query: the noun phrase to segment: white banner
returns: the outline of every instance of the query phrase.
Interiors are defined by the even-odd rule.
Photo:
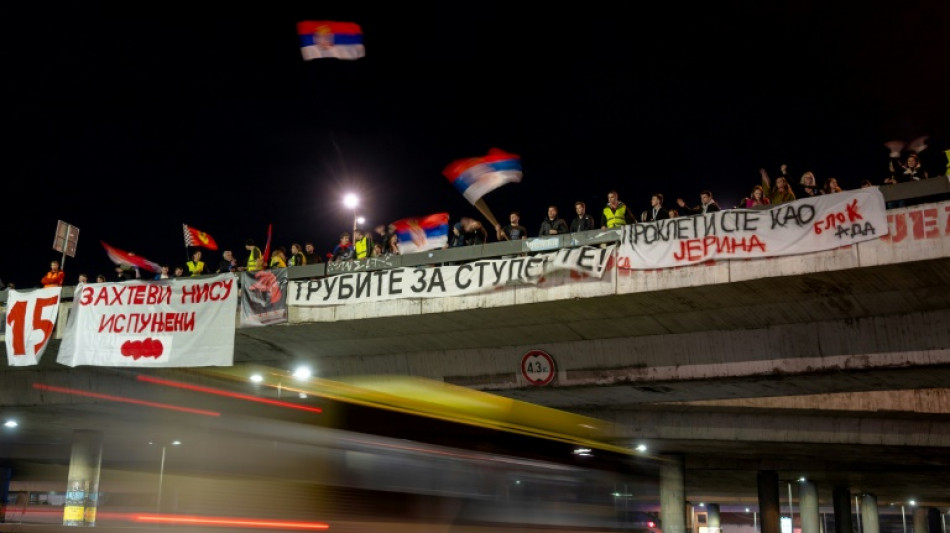
[[[717,259],[747,259],[802,254],[832,249],[882,237],[888,232],[883,194],[876,188],[867,188],[799,200],[774,206],[766,210],[751,210],[737,209],[647,223],[624,226],[618,257],[618,269],[651,269],[689,265]]]
[[[57,320],[62,287],[50,287],[26,292],[9,290],[5,320],[6,327],[5,343],[9,366],[29,366],[38,364],[53,334]]]
[[[408,298],[432,298],[467,295],[511,285],[539,284],[546,275],[559,271],[572,271],[598,278],[602,277],[616,245],[611,245],[603,248],[587,247],[564,249],[552,253],[473,262],[461,265],[430,267],[407,267],[365,272],[356,272],[303,281],[292,281],[288,286],[287,305],[308,306],[327,306]]]
[[[234,339],[238,293],[237,279],[231,272],[212,277],[83,285],[77,289],[57,361],[66,366],[161,367],[229,366],[233,364]]]

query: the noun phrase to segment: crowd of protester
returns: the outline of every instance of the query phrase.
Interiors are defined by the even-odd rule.
[[[282,268],[327,262],[332,263],[398,255],[400,251],[394,225],[379,224],[371,232],[355,226],[352,234],[348,231],[342,232],[336,245],[323,255],[317,253],[313,242],[291,243],[289,253],[284,246],[277,246],[270,251],[266,264],[264,254],[252,238],[245,241],[243,259],[239,259],[232,249],[223,250],[216,265],[204,261],[204,251],[195,247],[184,267],[162,264],[158,273],[148,273],[126,264],[115,267],[114,281],[134,279],[164,279],[227,272],[256,271],[271,268]],[[605,206],[594,215],[588,214],[585,201],[574,202],[574,217],[570,223],[560,216],[557,205],[548,205],[547,214],[536,233],[530,232],[521,222],[521,215],[517,210],[508,213],[508,224],[495,224],[492,234],[497,241],[526,239],[535,236],[546,236],[598,229],[608,229],[630,224],[650,222],[723,210],[709,189],[699,193],[699,204],[691,206],[682,198],[677,198],[674,207],[666,207],[664,194],[658,192],[651,195],[649,207],[638,214],[619,199],[618,191],[609,191]],[[783,164],[774,177],[761,168],[759,182],[752,185],[749,194],[735,204],[733,208],[754,208],[779,204],[843,191],[836,177],[827,177],[820,181],[813,170],[806,170],[797,179],[789,174],[788,166]],[[884,144],[890,151],[886,176],[879,185],[863,179],[860,187],[886,186],[891,184],[929,179],[929,173],[922,167],[919,154],[926,147],[923,136],[909,144],[893,141]],[[489,242],[489,232],[479,220],[464,215],[451,226],[446,247],[472,246]],[[42,287],[63,286],[66,277],[57,261],[52,261],[49,272],[39,280]],[[77,283],[90,281],[84,272],[76,277]],[[99,274],[95,282],[109,281],[105,275]],[[0,289],[14,287],[13,282],[3,286],[0,280]],[[950,162],[950,149],[946,154]]]

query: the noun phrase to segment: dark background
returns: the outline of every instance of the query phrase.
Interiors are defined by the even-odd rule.
[[[863,178],[878,184],[887,176],[887,140],[931,135],[922,159],[931,176],[944,173],[950,140],[949,8],[947,2],[753,2],[671,3],[647,7],[642,3],[442,3],[437,7],[398,3],[345,2],[336,5],[312,2],[222,3],[45,4],[4,8],[0,24],[3,105],[1,279],[34,288],[58,254],[51,248],[58,219],[81,228],[77,257],[66,259],[67,284],[74,284],[78,273],[115,275],[99,240],[160,263],[185,264],[182,223],[204,230],[244,260],[243,241],[252,236],[263,248],[268,224],[273,224],[274,245],[313,241],[319,253],[330,251],[353,217],[340,201],[345,191],[359,193],[368,226],[448,210],[453,222],[461,216],[480,216],[440,173],[452,159],[482,155],[493,145],[522,156],[524,179],[488,194],[485,201],[501,222],[516,208],[533,236],[552,203],[569,223],[578,198],[597,219],[611,188],[638,214],[655,191],[696,204],[701,189],[711,189],[722,207],[732,207],[758,182],[760,166],[774,174],[786,162],[795,181],[806,169],[855,189]],[[301,60],[295,25],[300,20],[350,20],[363,26],[366,57],[357,61]],[[205,252],[206,261],[216,267],[219,252]]]

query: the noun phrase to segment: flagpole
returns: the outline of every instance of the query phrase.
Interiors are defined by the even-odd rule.
[[[186,254],[185,267],[187,270],[187,264],[190,259],[190,257],[188,247],[187,240],[185,240],[185,246],[184,246]],[[188,232],[187,228],[188,228],[187,224],[183,224],[183,229]]]
[[[475,206],[488,220],[492,225],[493,228],[499,225],[497,221],[491,211],[488,207],[483,198],[481,198],[475,202]]]

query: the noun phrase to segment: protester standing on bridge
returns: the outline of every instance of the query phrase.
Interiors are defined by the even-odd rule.
[[[590,215],[586,213],[586,204],[582,201],[575,201],[575,208],[576,216],[572,222],[569,230],[573,233],[585,231],[589,231],[595,229],[595,221]]]
[[[311,264],[322,263],[323,259],[315,252],[315,248],[312,242],[306,242],[304,248],[305,264]]]
[[[270,261],[269,268],[286,268],[287,266],[285,258],[285,250],[283,246],[279,246],[274,249]]]
[[[669,217],[669,213],[667,209],[663,207],[664,197],[662,193],[656,193],[651,196],[651,207],[643,213],[642,222],[653,222],[668,219]]]
[[[509,215],[509,224],[502,227],[499,223],[495,227],[497,241],[508,240],[523,240],[527,238],[527,231],[525,227],[520,224],[520,213],[517,211],[511,211]]]
[[[602,211],[601,218],[601,225],[602,229],[608,229],[636,223],[636,217],[619,198],[617,191],[613,190],[608,193],[608,202]]]
[[[224,250],[222,253],[222,258],[219,263],[216,273],[231,272],[235,270],[234,265],[233,259],[234,259],[232,250]]]
[[[188,270],[191,277],[196,277],[205,273],[205,264],[202,260],[202,252],[200,249],[196,249],[192,254],[192,260],[186,263],[186,267]]]
[[[307,260],[305,256],[299,243],[291,243],[291,253],[288,259],[288,266],[301,266],[307,264]]]
[[[547,216],[541,224],[539,235],[540,237],[568,233],[569,229],[565,221],[558,216],[558,209],[555,205],[548,206]]]
[[[60,262],[54,259],[50,264],[50,271],[41,279],[41,283],[44,288],[51,287],[61,287],[64,281],[65,275],[64,271],[60,270]]]
[[[262,253],[259,247],[257,247],[253,238],[248,238],[245,244],[245,248],[248,252],[248,256],[246,266],[241,268],[241,270],[245,270],[249,272],[261,271],[263,267],[263,260]]]
[[[760,168],[761,183],[766,197],[770,200],[770,204],[773,205],[794,201],[796,197],[788,181],[784,176],[780,176],[775,179],[774,188],[772,185],[768,173],[764,168]]]
[[[711,213],[721,210],[716,201],[714,200],[712,192],[709,190],[705,190],[700,193],[701,205],[691,208],[687,207],[685,201],[681,198],[677,198],[677,204],[690,215]]]

